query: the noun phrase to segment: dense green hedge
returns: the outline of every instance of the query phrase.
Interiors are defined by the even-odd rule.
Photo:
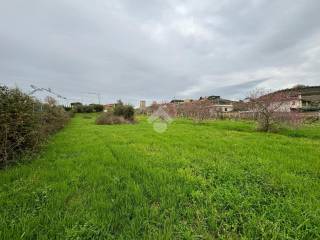
[[[62,128],[66,124],[70,117],[70,113],[68,113],[62,108],[54,105],[44,104],[29,96],[23,93],[18,89],[10,89],[4,86],[0,86],[0,164],[0,168],[9,164],[9,163],[17,161],[21,155],[26,152],[32,152],[51,134]]]
[[[318,106],[310,106],[308,107],[304,107],[301,109],[303,113],[304,112],[311,112],[320,111],[320,107]]]
[[[100,104],[95,104],[83,105],[82,103],[78,102],[74,103],[71,103],[72,108],[75,112],[80,113],[85,113],[102,112],[104,110],[104,106]]]
[[[123,104],[121,100],[120,99],[116,105],[115,104],[114,111],[114,115],[117,116],[121,116],[125,118],[123,119],[129,120],[133,120],[134,118],[134,113],[135,115],[134,109],[131,105],[127,105]]]

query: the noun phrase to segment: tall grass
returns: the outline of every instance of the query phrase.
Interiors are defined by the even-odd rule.
[[[78,114],[67,127],[54,136],[45,150],[32,163],[13,167],[0,173],[0,239],[197,239],[319,239],[320,235],[320,161],[320,140],[314,136],[320,136],[320,128],[317,124],[311,127],[313,135],[309,137],[309,130],[304,132],[304,136],[294,137],[284,132],[280,134],[254,132],[255,127],[250,122],[218,121],[196,124],[187,120],[174,121],[165,133],[158,134],[144,118],[140,118],[137,125],[96,125],[93,119],[86,119]]]

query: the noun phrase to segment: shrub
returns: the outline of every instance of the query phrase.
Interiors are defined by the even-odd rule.
[[[104,106],[100,104],[91,104],[90,107],[91,105],[95,113],[96,112],[102,112],[104,110]]]
[[[0,165],[6,165],[10,161],[27,149],[32,149],[39,143],[39,135],[37,131],[40,127],[39,114],[37,114],[40,104],[28,96],[24,94],[17,89],[9,89],[6,87],[0,87],[0,136],[0,158],[1,160]]]
[[[71,111],[67,111],[66,114],[67,114],[69,118],[71,118],[75,116],[75,111],[72,109]]]
[[[92,106],[86,105],[79,105],[75,107],[74,108],[77,113],[92,113],[94,111]]]
[[[64,106],[63,107],[66,112],[73,111],[73,108],[72,107]]]
[[[0,167],[5,166],[11,162],[15,161],[23,152],[35,150],[48,135],[53,133],[62,128],[69,119],[69,115],[65,112],[63,108],[48,104],[43,104],[31,97],[23,93],[18,89],[10,89],[0,85]]]
[[[82,108],[82,112],[85,113],[90,113],[94,112],[94,110],[93,106],[87,105],[83,105]]]
[[[104,108],[103,105],[97,104],[84,105],[82,104],[77,103],[73,103],[72,108],[73,108],[75,112],[80,113],[89,113],[98,112],[102,112]]]
[[[117,116],[121,116],[125,118],[127,120],[133,121],[134,119],[134,108],[130,105],[124,105],[121,100],[119,100],[114,109],[114,115]]]
[[[303,112],[315,112],[320,111],[320,106],[307,106],[309,107],[304,107],[300,110]]]
[[[123,112],[124,106],[123,102],[120,100],[118,100],[117,104],[115,106],[113,111],[114,115],[119,116],[123,116]]]
[[[125,120],[123,116],[116,116],[113,114],[109,112],[105,113],[103,113],[97,117],[96,122],[97,125],[104,125],[121,124],[127,123],[129,122]]]
[[[133,120],[134,118],[134,108],[130,105],[126,105],[125,107],[124,105],[123,113],[123,117],[128,120]]]
[[[44,137],[56,132],[65,126],[69,119],[69,114],[66,113],[62,107],[55,106],[51,106],[47,104],[43,104],[43,109],[40,116],[42,134]]]

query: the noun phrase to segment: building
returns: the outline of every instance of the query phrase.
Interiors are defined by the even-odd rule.
[[[215,108],[220,110],[222,112],[231,112],[235,109],[234,108],[233,104],[215,104],[214,106]]]
[[[107,104],[103,105],[104,109],[104,112],[108,112],[113,110],[116,104],[114,103],[110,103],[112,104]]]
[[[145,100],[141,100],[140,103],[139,107],[141,111],[142,110],[145,110],[146,108],[146,101]]]
[[[282,101],[281,105],[278,110],[279,112],[302,111],[311,111],[320,110],[320,86],[308,86],[298,85],[294,87],[289,89],[280,90],[270,94],[275,96],[280,95],[286,96]],[[277,104],[277,102],[274,103]]]
[[[179,104],[187,103],[195,101],[192,99],[174,99],[170,101],[170,103]]]
[[[204,97],[200,97],[199,101],[208,101],[208,100],[212,102],[214,107],[218,110],[222,112],[230,112],[234,110],[233,101],[221,98],[220,96],[212,95],[213,96]]]
[[[174,99],[170,101],[170,103],[179,104],[184,103],[184,100],[178,99]]]

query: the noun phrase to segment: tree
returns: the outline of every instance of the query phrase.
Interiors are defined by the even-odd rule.
[[[120,100],[119,99],[115,105],[114,110],[114,115],[119,116],[123,116],[124,114],[124,107],[123,107],[124,105],[122,101]]]
[[[104,106],[100,104],[91,104],[89,105],[93,110],[95,112],[102,112],[104,110]]]
[[[45,103],[47,103],[50,107],[55,106],[56,106],[57,102],[56,99],[50,96],[47,96],[45,99]]]
[[[198,101],[188,102],[181,104],[177,105],[177,107],[176,111],[178,116],[186,117],[192,119],[197,122],[198,122],[218,116],[218,110],[212,102],[213,101],[207,100],[201,100],[203,101]]]
[[[83,105],[81,102],[73,102],[70,104],[72,108],[76,108]]]
[[[298,95],[291,91],[279,91],[273,93],[262,89],[258,89],[250,93],[249,97],[250,101],[249,104],[251,111],[255,112],[258,123],[258,129],[267,132],[273,130],[274,125],[280,122],[284,121],[284,117],[288,119],[294,117],[295,114],[290,114],[290,104],[292,100],[296,99],[297,96]]]
[[[134,109],[131,105],[125,104],[120,100],[119,99],[114,108],[114,115],[117,116],[121,116],[125,118],[127,120],[134,120]]]

